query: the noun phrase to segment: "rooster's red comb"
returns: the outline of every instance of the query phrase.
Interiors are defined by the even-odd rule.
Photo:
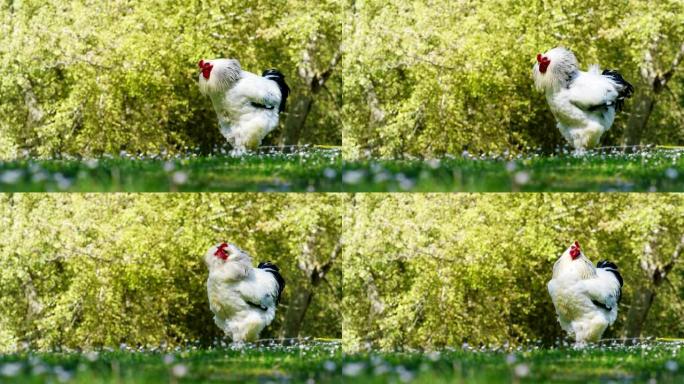
[[[228,244],[224,242],[218,246],[218,247],[214,254],[214,256],[218,257],[224,260],[228,259],[229,254],[226,250],[225,248],[227,248]]]
[[[199,68],[203,68],[204,64],[204,60],[203,59],[198,62],[198,66]]]
[[[578,242],[579,241],[575,241],[571,247],[569,253],[573,260],[578,257],[580,256],[581,252],[580,246]]]

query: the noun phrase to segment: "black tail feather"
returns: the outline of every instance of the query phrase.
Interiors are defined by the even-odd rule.
[[[262,77],[265,77],[271,80],[276,82],[281,92],[281,100],[279,108],[279,112],[284,112],[286,105],[286,101],[290,93],[290,89],[285,81],[285,76],[279,71],[275,69],[267,69],[262,73]]]
[[[613,309],[606,305],[596,300],[591,300],[592,303],[596,306],[606,310],[606,311],[610,311]]]
[[[618,272],[618,268],[616,264],[612,262],[604,260],[597,262],[597,268],[601,268],[606,270],[614,274],[616,278],[619,282],[621,287],[623,286],[623,279],[620,273]]]
[[[607,69],[602,72],[603,76],[609,77],[612,81],[621,86],[621,89],[619,90],[618,97],[616,101],[616,111],[621,111],[623,107],[625,99],[631,97],[634,91],[634,87],[630,83],[625,80],[619,72],[612,70]]]
[[[618,268],[616,264],[612,262],[604,260],[597,262],[597,268],[600,268],[605,270],[614,274],[620,285],[620,288],[624,287],[623,286],[623,279],[620,273],[619,274]],[[620,290],[618,298],[618,303],[620,302],[621,296],[621,289]]]
[[[608,268],[617,270],[618,268],[618,266],[614,263],[606,260],[602,260],[597,263],[597,268]]]
[[[278,285],[278,294],[276,298],[276,304],[278,304],[282,293],[285,287],[285,281],[279,271],[280,271],[278,266],[270,262],[260,262],[257,268],[265,270],[273,275]]]

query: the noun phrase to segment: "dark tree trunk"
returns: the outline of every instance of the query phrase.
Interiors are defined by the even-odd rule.
[[[290,109],[285,123],[284,142],[285,145],[296,145],[298,144],[305,126],[306,120],[314,102],[315,97],[319,94],[334,71],[337,64],[341,58],[341,51],[336,52],[329,64],[328,68],[322,71],[315,70],[311,60],[317,49],[315,41],[310,41],[307,47],[302,54],[302,60],[298,72],[299,76],[307,86],[307,93],[297,98],[293,105]]]
[[[624,336],[627,338],[638,338],[641,336],[643,325],[645,322],[655,297],[656,293],[653,289],[647,288],[642,288],[635,291],[631,305],[627,315],[627,321],[625,328]]]
[[[339,241],[334,248],[330,257],[326,263],[322,265],[301,265],[300,268],[303,269],[309,278],[309,287],[298,287],[298,289],[291,297],[288,309],[285,316],[285,322],[283,328],[283,337],[288,338],[294,338],[298,337],[308,308],[312,301],[316,289],[324,280],[328,272],[334,265],[341,250],[341,244]],[[315,237],[315,233],[311,237],[312,241]]]
[[[306,120],[314,102],[312,95],[306,95],[298,98],[294,104],[288,112],[285,124],[285,132],[284,145],[294,145],[298,144],[306,122]]]
[[[648,91],[639,93],[628,121],[625,136],[625,145],[639,145],[641,142],[644,136],[648,121],[653,110],[655,102],[655,95]]]
[[[288,309],[286,313],[285,322],[283,328],[283,337],[288,338],[294,338],[298,337],[307,311],[313,297],[313,292],[307,289],[299,288],[291,298]]]
[[[669,274],[675,266],[684,248],[684,235],[680,236],[680,240],[670,258],[665,263],[661,262],[662,258],[656,250],[659,242],[657,235],[654,234],[653,238],[645,245],[643,254],[640,262],[642,270],[648,275],[648,283],[644,286],[635,288],[631,305],[627,314],[627,323],[624,330],[624,336],[627,338],[638,338],[640,337],[650,309],[655,299],[658,289],[666,280]]]
[[[625,144],[630,145],[639,145],[645,135],[647,128],[647,124],[655,105],[657,97],[666,89],[667,84],[675,73],[677,68],[684,57],[684,42],[680,48],[670,66],[667,70],[660,71],[655,68],[652,52],[647,51],[645,55],[644,62],[641,69],[642,77],[644,84],[648,86],[648,89],[641,91],[637,90],[637,99],[632,113],[628,122],[625,134]]]

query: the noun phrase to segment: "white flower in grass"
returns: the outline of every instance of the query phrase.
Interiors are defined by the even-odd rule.
[[[185,184],[188,180],[188,174],[185,172],[178,171],[173,174],[172,179],[173,183],[176,184],[180,185]]]
[[[526,377],[530,374],[530,369],[528,365],[523,363],[524,364],[519,364],[515,366],[514,371],[516,377]]]
[[[440,167],[441,165],[441,161],[438,159],[431,159],[427,161],[428,166],[432,169],[436,169]]]
[[[516,163],[514,161],[510,161],[506,163],[506,170],[509,172],[514,172],[517,167]]]
[[[19,170],[8,170],[0,174],[0,182],[7,184],[14,184],[18,182],[21,178],[23,175],[23,171]]]
[[[365,368],[366,367],[364,363],[360,362],[351,362],[353,363],[348,363],[344,365],[342,369],[342,373],[343,375],[352,377],[357,376],[362,373],[362,372]]]
[[[528,183],[529,182],[531,178],[529,173],[525,171],[520,171],[515,174],[514,179],[515,183],[520,185],[524,185]]]
[[[329,179],[331,179],[335,178],[337,174],[336,170],[335,170],[331,168],[325,168],[324,172],[323,172],[325,177]]]
[[[86,359],[91,362],[94,362],[98,360],[99,356],[98,352],[94,351],[90,351],[85,354]]]
[[[9,377],[13,377],[18,375],[22,369],[23,367],[21,363],[15,362],[17,363],[7,363],[1,366],[0,369],[0,375],[2,376]]]
[[[62,383],[65,383],[69,381],[73,378],[73,374],[62,367],[58,366],[54,368],[54,372],[57,377],[57,380]]]
[[[399,183],[399,185],[400,189],[404,190],[408,190],[412,189],[415,185],[415,182],[411,179],[406,176],[402,173],[396,174],[396,178]]]
[[[665,172],[666,177],[670,178],[671,179],[676,179],[678,176],[678,171],[674,168],[667,168]]]
[[[349,170],[351,171],[346,171],[343,175],[342,179],[344,183],[349,184],[357,184],[362,181],[363,177],[365,176],[365,172],[362,170]]]
[[[175,360],[175,359],[174,355],[170,354],[166,354],[163,359],[164,364],[167,365],[171,365]]]
[[[335,371],[336,367],[336,366],[335,362],[329,360],[324,363],[324,368],[325,370],[330,372]]]
[[[83,163],[90,169],[94,169],[98,167],[99,161],[96,159],[88,159]]]
[[[164,171],[168,173],[174,170],[175,168],[175,163],[172,161],[166,161],[163,166]]]
[[[509,365],[511,365],[515,363],[517,359],[515,354],[508,354],[506,357],[506,363]]]
[[[54,179],[57,184],[57,188],[61,190],[64,190],[69,188],[73,183],[73,181],[67,177],[66,177],[61,173],[57,173],[55,174],[54,175]]]
[[[186,365],[182,364],[175,364],[172,369],[172,373],[174,377],[178,377],[180,378],[186,376],[188,372],[188,368]]]
[[[415,378],[415,374],[401,365],[396,368],[396,371],[399,376],[399,380],[404,383],[410,382],[411,381]]]
[[[678,363],[675,361],[673,360],[669,360],[665,363],[665,367],[668,371],[675,372],[678,370]]]

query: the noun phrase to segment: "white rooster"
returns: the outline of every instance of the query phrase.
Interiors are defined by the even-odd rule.
[[[596,146],[604,132],[612,126],[616,112],[621,110],[625,99],[630,97],[635,89],[617,71],[609,70],[600,71],[599,65],[592,65],[587,72],[579,71],[577,59],[572,52],[562,47],[556,47],[545,53],[537,55],[537,61],[533,69],[533,75],[536,86],[539,90],[545,91],[547,101],[552,112],[557,121],[557,126],[563,136],[569,144],[573,146],[578,154],[589,148]]]
[[[275,316],[276,307],[285,286],[285,282],[277,266],[268,262],[259,263],[257,268],[252,268],[252,259],[247,253],[232,244],[220,243],[210,248],[204,258],[209,271],[207,282],[207,289],[210,308],[214,315],[214,321],[235,344],[256,340],[262,330],[272,322]]]
[[[282,73],[274,69],[265,70],[261,76],[242,70],[239,61],[232,59],[215,59],[211,60],[201,60],[198,64],[200,69],[199,80],[199,88],[201,93],[210,97],[219,122],[220,131],[233,148],[232,154],[238,155],[257,148],[265,136],[277,127],[280,113],[284,111],[290,90]]]
[[[554,265],[552,278],[548,284],[548,290],[556,310],[561,328],[574,337],[577,346],[582,346],[589,342],[598,342],[606,328],[614,323],[617,316],[623,280],[615,264],[607,261],[600,261],[595,268],[589,259],[582,253],[579,243],[575,241],[560,257]]]

